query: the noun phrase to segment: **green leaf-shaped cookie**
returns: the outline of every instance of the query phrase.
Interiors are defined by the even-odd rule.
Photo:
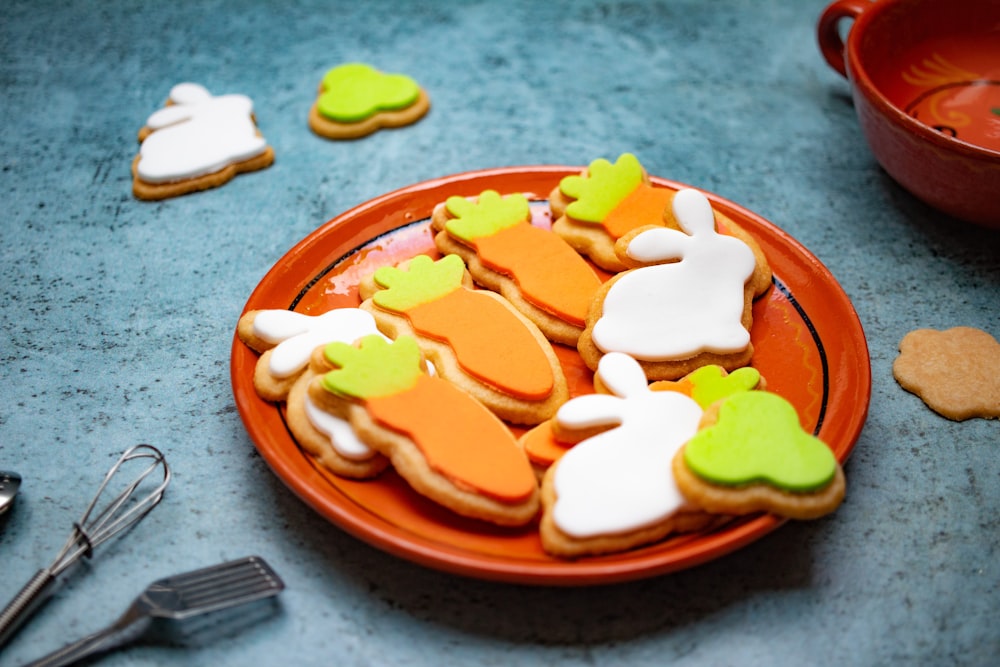
[[[838,463],[828,446],[802,429],[795,408],[784,398],[766,391],[749,391],[732,395],[720,404],[716,423],[698,432],[684,447],[684,461],[693,473],[705,480],[719,485],[738,486],[762,482],[780,489],[793,492],[810,492],[824,487],[835,477]]]
[[[323,91],[317,101],[317,109],[322,116],[339,122],[352,123],[361,121],[380,111],[404,109],[415,103],[420,94],[420,88],[414,80],[402,74],[386,74],[368,65],[360,63],[348,63],[329,70],[324,77],[322,85]]]
[[[721,366],[715,365],[708,365],[699,368],[686,377],[692,386],[692,397],[704,410],[717,401],[737,393],[753,390],[760,382],[760,372],[751,367],[744,367],[727,374]]]

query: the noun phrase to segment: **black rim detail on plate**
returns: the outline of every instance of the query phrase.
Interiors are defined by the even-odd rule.
[[[776,276],[772,275],[772,285],[782,293],[800,316],[807,328],[819,354],[821,365],[822,387],[822,397],[817,422],[813,435],[818,435],[823,425],[828,402],[829,392],[828,360],[825,348],[819,334],[805,310],[794,296],[789,288]]]

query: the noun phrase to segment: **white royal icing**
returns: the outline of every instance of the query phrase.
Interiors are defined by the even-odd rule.
[[[174,103],[155,112],[147,119],[146,126],[154,131],[140,145],[140,159],[137,166],[139,178],[150,183],[160,183],[195,177],[216,172],[230,164],[257,156],[266,150],[268,144],[259,134],[252,118],[253,105],[249,97],[236,94],[213,96],[201,85],[183,82],[171,89],[170,100]]]
[[[253,333],[270,344],[278,343],[271,351],[269,370],[274,377],[281,378],[291,377],[304,369],[316,347],[332,342],[352,343],[366,335],[379,333],[372,314],[357,308],[340,308],[315,316],[284,310],[266,310],[258,313],[253,322]]]
[[[683,232],[668,228],[657,228],[638,234],[627,247],[628,256],[640,262],[672,262],[637,268],[626,272],[611,286],[604,300],[602,313],[592,331],[594,344],[604,352],[624,352],[647,362],[687,358],[702,352],[731,353],[746,349],[751,337],[741,321],[744,307],[744,285],[751,276],[756,264],[754,254],[748,245],[736,238],[716,233],[711,205],[702,193],[687,188],[676,193],[673,200],[674,214]]]
[[[553,520],[559,529],[572,537],[584,538],[636,530],[661,521],[688,507],[673,478],[671,462],[678,449],[696,433],[703,411],[694,400],[678,392],[650,390],[641,367],[633,358],[621,353],[611,353],[602,357],[597,370],[602,382],[615,395],[593,394],[573,398],[559,409],[555,418],[562,425],[573,429],[615,424],[611,429],[578,443],[559,460],[553,474],[556,499],[553,509]]]
[[[360,461],[368,460],[374,456],[375,451],[359,439],[348,421],[330,414],[315,405],[306,394],[304,398],[304,404],[306,415],[311,424],[320,432],[329,437],[332,446],[337,453],[349,460]]]

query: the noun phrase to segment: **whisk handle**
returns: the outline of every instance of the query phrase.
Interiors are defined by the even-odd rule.
[[[17,593],[0,614],[0,647],[4,646],[22,625],[54,592],[57,578],[47,567],[36,572],[24,587]]]
[[[118,636],[118,629],[112,626],[103,630],[96,632],[26,665],[24,667],[65,667],[73,664],[85,658],[106,651],[123,642]]]

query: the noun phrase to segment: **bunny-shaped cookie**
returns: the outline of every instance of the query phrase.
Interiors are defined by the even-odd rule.
[[[603,426],[609,428],[576,444],[546,472],[542,487],[543,515],[540,532],[544,549],[551,554],[568,557],[617,551],[660,539],[670,532],[699,529],[712,520],[688,505],[673,481],[670,463],[676,451],[696,433],[703,411],[693,399],[676,391],[651,391],[639,363],[624,353],[609,353],[602,358],[597,372],[602,383],[612,394],[579,395],[562,406],[554,418],[561,429],[587,431]]]
[[[273,162],[274,153],[260,133],[254,121],[252,100],[244,95],[234,94],[214,96],[200,84],[182,83],[171,88],[168,105],[150,115],[139,134],[140,151],[133,162],[133,192],[139,199],[161,199],[221,185],[239,173],[265,168]]]
[[[730,370],[746,365],[752,354],[750,342],[751,306],[754,295],[752,281],[757,263],[754,251],[740,239],[716,232],[714,215],[708,199],[695,189],[684,189],[674,196],[672,206],[680,231],[666,227],[646,228],[633,237],[624,237],[627,259],[643,265],[619,274],[599,292],[578,347],[586,364],[594,369],[602,355],[611,352],[624,352],[640,360],[649,380],[670,380],[679,378],[700,366],[713,363]]]
[[[318,366],[313,358],[316,348],[335,341],[350,343],[367,335],[379,334],[373,317],[367,312],[354,308],[339,308],[314,316],[287,310],[251,310],[241,316],[237,329],[238,336],[247,346],[261,354],[255,366],[253,382],[258,395],[265,400],[286,403],[286,423],[299,444],[321,465],[338,475],[353,478],[368,478],[376,476],[387,467],[388,461],[358,439],[345,420],[322,411],[312,404],[306,390],[310,381],[319,373],[330,370],[322,361]]]

